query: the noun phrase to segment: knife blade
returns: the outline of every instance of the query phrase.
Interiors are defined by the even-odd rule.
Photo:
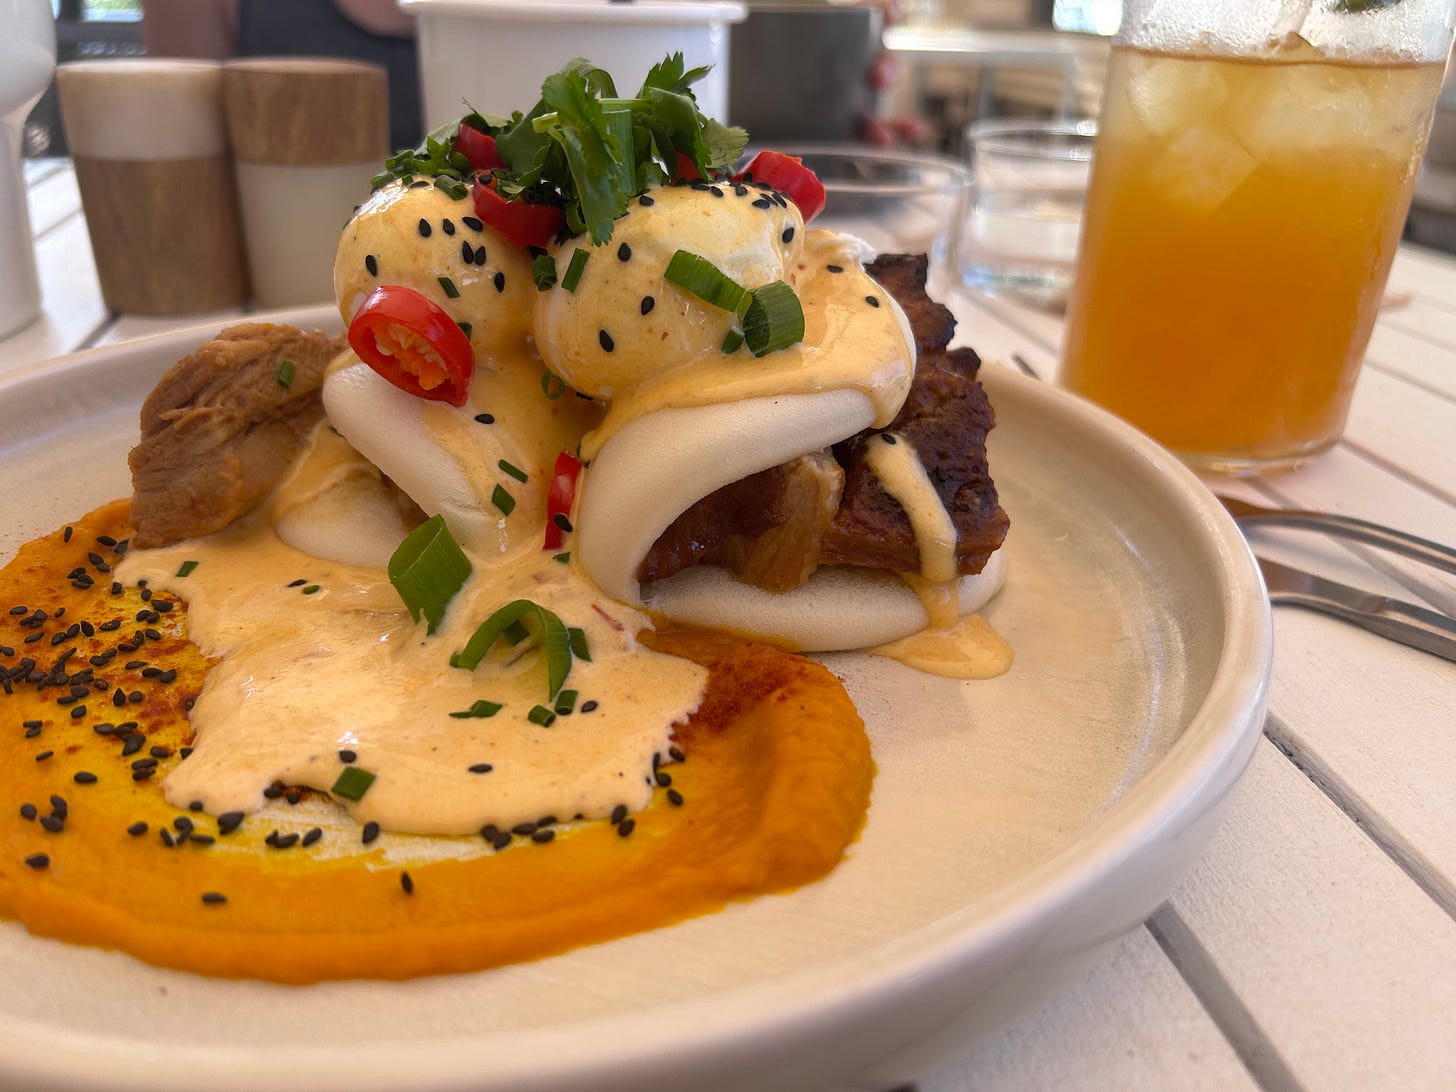
[[[1301,606],[1340,618],[1386,638],[1456,662],[1456,620],[1424,607],[1349,586],[1262,558],[1258,557],[1271,603]]]

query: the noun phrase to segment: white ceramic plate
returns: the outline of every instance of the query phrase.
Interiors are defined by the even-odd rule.
[[[758,898],[675,926],[492,972],[395,983],[356,981],[299,988],[197,977],[151,967],[123,955],[34,938],[14,923],[0,923],[0,1083],[24,1087],[249,1089],[282,1079],[300,1087],[554,1089],[885,1088],[939,1061],[1051,992],[1158,905],[1213,832],[1261,728],[1272,647],[1267,603],[1250,555],[1232,522],[1193,477],[1162,451],[1104,413],[1012,373],[988,367],[983,374],[1001,421],[991,440],[993,470],[1012,522],[1009,585],[986,612],[1017,652],[1011,673],[990,682],[953,683],[859,654],[829,657],[868,722],[879,770],[866,831],[828,880],[787,895]],[[0,383],[0,554],[129,489],[124,454],[135,438],[138,403],[163,369],[206,335],[196,330],[74,355]],[[15,801],[0,801],[0,822],[15,821]],[[323,308],[303,317],[335,324]]]

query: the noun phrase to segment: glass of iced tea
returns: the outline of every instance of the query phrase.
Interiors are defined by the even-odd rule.
[[[1128,3],[1109,66],[1066,331],[1062,373],[1065,384],[1118,413],[1199,468],[1239,472],[1294,465],[1330,446],[1339,437],[1401,232],[1451,45],[1456,0],[1134,0]]]

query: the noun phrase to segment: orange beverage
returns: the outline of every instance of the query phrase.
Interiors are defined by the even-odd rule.
[[[1442,64],[1331,61],[1295,35],[1258,58],[1161,53],[1124,45],[1113,49],[1066,332],[1063,375],[1066,384],[1127,419],[1197,466],[1236,471],[1297,462],[1331,445],[1339,437],[1403,224],[1442,77]]]

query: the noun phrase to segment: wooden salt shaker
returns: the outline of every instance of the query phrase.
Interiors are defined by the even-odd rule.
[[[222,109],[221,67],[214,62],[170,59],[128,59],[73,62],[61,65],[56,72],[60,106],[73,157],[104,300],[111,310],[144,315],[173,315],[240,307],[247,299],[247,284],[236,192]]]
[[[259,307],[281,307],[333,300],[333,264],[339,233],[355,205],[369,197],[371,177],[381,169],[389,147],[387,74],[382,66],[327,58],[275,57],[231,61],[224,65],[223,86],[228,129],[234,155],[254,298]]]

